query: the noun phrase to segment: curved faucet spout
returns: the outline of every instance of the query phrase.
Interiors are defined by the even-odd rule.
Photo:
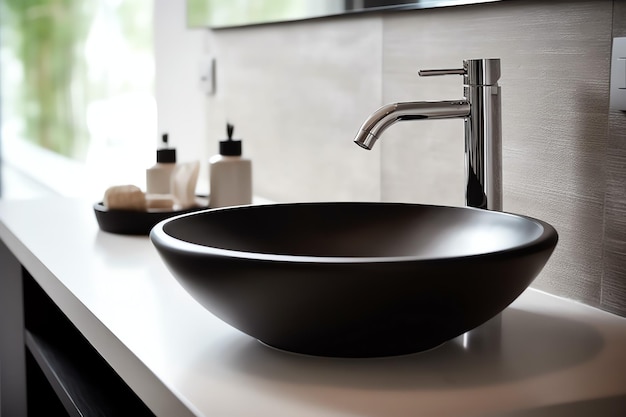
[[[448,118],[467,117],[470,113],[470,104],[464,100],[458,100],[456,101],[434,101],[404,102],[385,105],[371,114],[361,127],[354,141],[358,145],[368,150],[372,148],[384,130],[396,122],[406,120],[439,119]]]

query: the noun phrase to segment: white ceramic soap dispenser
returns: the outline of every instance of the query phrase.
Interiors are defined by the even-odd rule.
[[[171,185],[170,187],[172,175],[176,166],[176,151],[174,148],[170,148],[168,142],[168,134],[166,133],[162,135],[162,141],[161,146],[156,152],[156,164],[146,170],[146,190],[147,194],[171,194]]]
[[[209,161],[210,173],[210,191],[209,206],[213,208],[240,205],[251,204],[252,200],[252,165],[251,160],[242,157],[242,140],[233,140],[234,125],[227,123],[227,139],[219,142],[219,154],[211,157]]]

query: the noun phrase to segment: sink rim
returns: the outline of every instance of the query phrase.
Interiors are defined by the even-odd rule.
[[[528,251],[535,252],[554,245],[554,241],[558,241],[558,234],[555,228],[546,222],[529,216],[513,213],[497,211],[491,211],[467,206],[463,207],[408,203],[384,202],[298,202],[296,203],[276,203],[244,205],[219,208],[213,208],[174,216],[157,223],[150,232],[150,240],[158,242],[175,250],[194,254],[233,258],[252,261],[266,261],[290,263],[342,264],[388,263],[407,262],[437,262],[485,257],[504,256],[513,252]],[[510,246],[504,249],[487,251],[474,254],[451,256],[410,255],[394,256],[371,256],[363,257],[341,256],[322,256],[274,254],[219,248],[185,241],[173,236],[165,231],[166,225],[184,218],[194,216],[203,216],[211,212],[247,209],[254,207],[264,207],[279,206],[286,207],[301,205],[361,205],[416,206],[449,210],[487,212],[491,215],[509,217],[531,222],[540,228],[538,236],[521,244]]]

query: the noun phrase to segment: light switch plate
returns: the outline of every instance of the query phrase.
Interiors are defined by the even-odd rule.
[[[610,99],[610,108],[614,110],[619,110],[626,111],[626,37],[619,38],[614,38],[613,43],[611,61]]]
[[[199,62],[199,86],[202,91],[207,95],[214,95],[216,92],[216,61],[215,57],[211,56],[204,56]]]

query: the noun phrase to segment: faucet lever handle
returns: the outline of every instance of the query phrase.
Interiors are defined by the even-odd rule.
[[[428,76],[451,75],[466,75],[467,71],[463,68],[458,69],[435,69],[419,70],[418,73],[419,76]]]

